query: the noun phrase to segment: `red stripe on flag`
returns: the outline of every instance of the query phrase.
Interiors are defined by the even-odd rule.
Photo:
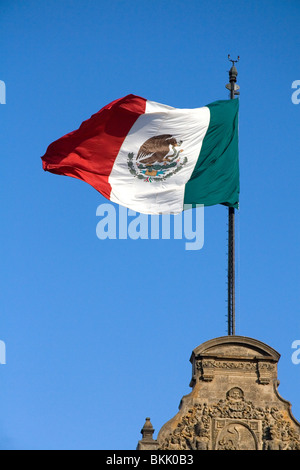
[[[146,103],[146,99],[133,95],[129,95],[107,105],[89,119],[83,122],[78,129],[64,136],[50,144],[45,154],[42,158],[44,170],[52,173],[74,177],[84,181],[91,185],[104,196],[109,199],[111,191],[111,187],[108,181],[114,163],[125,138],[138,117],[145,112]]]

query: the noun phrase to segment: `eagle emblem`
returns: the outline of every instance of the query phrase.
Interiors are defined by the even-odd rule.
[[[187,163],[187,158],[182,155],[183,150],[181,147],[183,141],[176,139],[173,135],[167,134],[155,136],[150,138],[142,144],[136,156],[135,157],[133,152],[128,154],[128,166],[130,173],[134,176],[147,182],[163,181],[175,174]]]

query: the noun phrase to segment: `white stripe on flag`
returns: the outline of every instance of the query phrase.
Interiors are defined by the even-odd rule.
[[[180,213],[183,209],[185,185],[190,178],[196,164],[210,121],[210,110],[206,107],[191,109],[179,109],[153,102],[147,100],[145,113],[138,118],[125,139],[115,161],[109,178],[109,182],[112,188],[110,200],[140,213],[153,214]],[[172,174],[164,180],[149,178],[140,179],[131,173],[128,165],[129,161],[129,154],[133,154],[133,162],[142,146],[149,138],[170,133],[178,142],[182,142],[180,146],[180,161],[185,163],[181,165],[180,171]]]

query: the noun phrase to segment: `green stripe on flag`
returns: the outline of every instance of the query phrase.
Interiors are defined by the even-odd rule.
[[[198,159],[190,179],[187,183],[185,189],[184,204],[202,204],[206,206],[221,204],[232,207],[238,208],[240,187],[239,180],[238,130],[238,122],[239,102],[238,98],[233,100],[223,100],[217,101],[207,106],[210,110],[210,123],[202,145]]]

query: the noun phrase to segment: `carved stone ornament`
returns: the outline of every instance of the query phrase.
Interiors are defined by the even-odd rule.
[[[277,365],[280,355],[266,344],[251,338],[236,336],[228,336],[207,341],[193,351],[191,358],[192,368],[191,393],[182,398],[178,413],[162,427],[156,440],[146,441],[145,437],[139,442],[138,449],[183,450],[300,450],[300,424],[291,414],[291,404],[280,396],[278,392]]]
[[[226,398],[213,405],[197,404],[191,408],[181,418],[173,432],[159,442],[159,449],[164,450],[262,450],[300,450],[300,435],[294,429],[291,422],[275,407],[257,407],[250,401],[245,401],[243,390],[237,386],[227,391]]]

